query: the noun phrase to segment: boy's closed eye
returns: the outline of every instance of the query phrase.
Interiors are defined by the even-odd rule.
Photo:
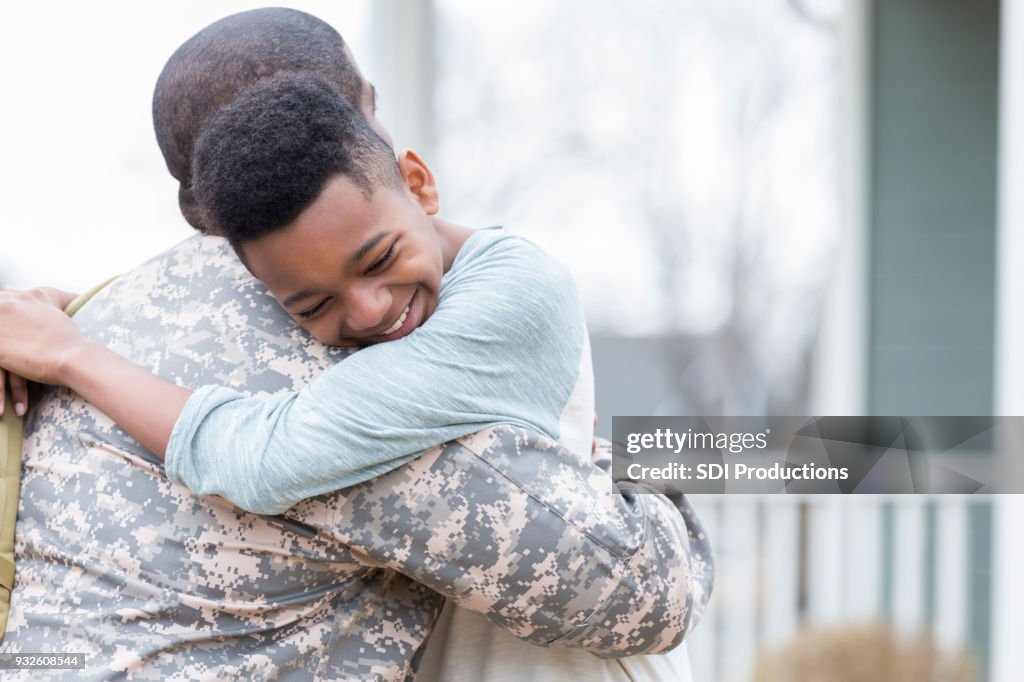
[[[320,312],[333,297],[327,297],[317,303],[313,307],[298,313],[298,317],[307,320],[311,319],[316,316],[317,313]]]
[[[395,242],[378,258],[370,265],[366,272],[369,274],[379,270],[391,259],[394,254],[395,246],[397,242]]]

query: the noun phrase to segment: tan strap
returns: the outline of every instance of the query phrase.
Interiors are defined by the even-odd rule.
[[[6,629],[10,602],[10,594],[13,587],[15,567],[14,562],[14,537],[18,506],[22,450],[22,418],[16,415],[13,408],[13,402],[7,390],[6,407],[0,419],[0,642]]]
[[[7,589],[8,592],[12,590],[14,581],[15,569],[14,563],[6,558],[0,557],[0,587]]]
[[[104,281],[78,296],[65,308],[65,312],[68,316],[72,316],[86,303],[90,300],[100,291],[117,278],[117,275]]]

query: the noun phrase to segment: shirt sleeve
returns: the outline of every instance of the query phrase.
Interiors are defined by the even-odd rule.
[[[711,552],[701,523],[684,495],[664,496],[631,482],[617,482],[617,495],[608,490],[612,473],[536,434],[510,426],[497,426],[438,447],[408,465],[343,492],[344,502],[336,507],[333,529],[341,541],[365,555],[369,565],[383,565],[397,570],[532,644],[582,649],[602,657],[663,653],[677,646],[699,621],[711,595],[714,574]],[[304,504],[289,512],[303,520]]]
[[[518,425],[557,439],[559,416],[575,384],[584,331],[582,314],[572,278],[529,242],[509,235],[487,241],[447,274],[436,312],[418,329],[402,339],[369,347],[331,368],[301,391],[260,398],[247,397],[223,387],[205,386],[192,395],[173,429],[166,456],[167,476],[201,494],[218,494],[250,512],[277,514],[303,499],[359,483],[398,467],[426,449],[500,422]]]

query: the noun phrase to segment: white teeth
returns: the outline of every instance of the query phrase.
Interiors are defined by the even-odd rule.
[[[387,335],[393,333],[399,329],[406,319],[409,311],[408,305],[403,312],[398,320],[388,329],[383,332],[382,331],[382,335]]]

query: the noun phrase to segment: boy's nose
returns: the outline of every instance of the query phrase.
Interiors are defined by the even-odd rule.
[[[391,307],[391,297],[389,291],[384,287],[361,287],[353,290],[346,300],[346,324],[352,332],[375,332],[388,322],[385,318]]]

